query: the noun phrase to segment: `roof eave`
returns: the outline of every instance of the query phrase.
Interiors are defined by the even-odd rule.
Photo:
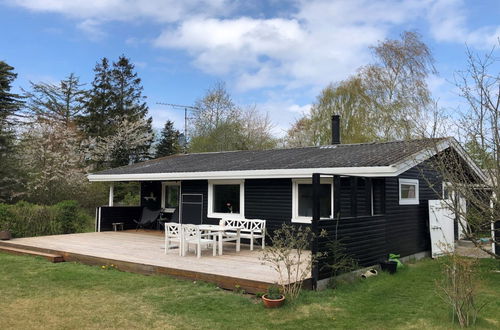
[[[189,180],[218,179],[254,179],[277,178],[308,178],[314,173],[321,173],[335,175],[345,175],[370,177],[393,176],[397,175],[397,169],[392,166],[375,166],[371,167],[353,167],[331,168],[283,169],[255,170],[229,171],[192,172],[156,173],[124,174],[88,174],[89,181],[96,182],[129,181],[150,181],[173,180]]]

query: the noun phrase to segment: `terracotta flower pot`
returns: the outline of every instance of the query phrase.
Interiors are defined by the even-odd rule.
[[[285,296],[282,295],[280,299],[270,299],[266,297],[268,295],[264,295],[262,296],[262,300],[263,302],[265,307],[270,308],[275,308],[279,307],[283,304],[285,300]]]
[[[2,230],[4,231],[0,231],[0,240],[10,240],[12,238],[11,233],[9,230]]]

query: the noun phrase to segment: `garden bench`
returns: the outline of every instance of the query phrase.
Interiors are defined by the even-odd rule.
[[[264,249],[265,245],[266,220],[254,219],[220,219],[219,225],[228,227],[239,228],[240,230],[240,238],[250,239],[250,250],[253,250],[254,244],[255,239],[262,239],[262,249]],[[237,236],[237,232],[230,230],[225,232],[225,236]]]

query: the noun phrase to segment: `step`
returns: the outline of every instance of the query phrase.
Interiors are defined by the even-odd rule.
[[[63,262],[64,262],[64,257],[61,255],[47,253],[36,251],[18,248],[0,245],[0,251],[12,254],[21,255],[26,255],[37,256],[42,257],[54,263]]]
[[[460,239],[461,240],[457,240],[456,242],[458,246],[467,247],[475,247],[474,243],[472,241],[468,240]]]

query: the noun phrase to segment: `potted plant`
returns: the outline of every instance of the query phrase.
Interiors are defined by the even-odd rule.
[[[281,293],[280,288],[274,285],[269,287],[268,286],[267,293],[262,296],[262,299],[265,307],[270,308],[275,308],[279,307],[283,304],[285,300],[285,296]]]

